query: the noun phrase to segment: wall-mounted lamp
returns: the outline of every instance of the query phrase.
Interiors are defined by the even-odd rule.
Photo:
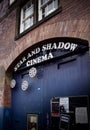
[[[28,81],[24,80],[22,83],[21,87],[23,91],[26,91],[28,88]]]
[[[29,75],[32,79],[33,78],[35,77],[37,73],[37,69],[34,67],[32,67],[29,71]]]
[[[16,80],[14,79],[12,79],[10,84],[11,88],[14,88],[16,85]]]

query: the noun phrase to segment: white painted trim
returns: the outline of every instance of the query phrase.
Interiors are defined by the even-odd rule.
[[[14,3],[16,1],[14,0],[9,0],[9,3],[10,5]]]

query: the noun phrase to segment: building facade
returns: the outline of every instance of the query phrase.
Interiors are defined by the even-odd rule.
[[[68,0],[70,1],[62,0],[0,0],[0,130],[40,130],[58,130],[63,129],[68,130],[72,129],[73,130],[77,129],[90,130],[90,110],[89,106],[90,86],[90,57],[89,53],[90,39],[90,4],[89,0]],[[64,116],[64,125],[61,124]]]

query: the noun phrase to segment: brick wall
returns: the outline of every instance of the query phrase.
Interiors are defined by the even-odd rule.
[[[1,67],[0,65],[0,107],[3,106],[4,102],[3,98],[4,94],[5,81],[5,70],[2,65]]]
[[[11,11],[11,13],[8,13],[6,12],[10,10],[7,7],[7,1],[6,3],[4,2],[8,0],[3,0],[4,4],[2,7],[2,1],[0,4],[0,46],[0,66],[2,66],[7,70],[8,68],[12,63],[24,50],[40,41],[50,38],[57,37],[75,37],[88,40],[90,43],[90,0],[71,0],[65,1],[67,0],[61,0],[62,12],[61,12],[57,15],[53,17],[49,20],[33,30],[28,33],[19,39],[17,40],[13,40],[15,39],[16,23],[16,10]],[[10,90],[10,76],[5,77],[3,86],[1,83],[0,83],[1,103],[1,107],[3,104],[2,100],[4,100],[4,106],[10,106],[10,99],[11,95]],[[0,82],[2,81],[2,76],[1,78],[0,76],[1,80]],[[5,96],[3,97],[3,92]],[[3,87],[6,86],[5,88]]]
[[[2,0],[0,3],[0,20],[7,14],[8,10],[8,0]]]
[[[6,107],[10,107],[11,105],[11,93],[10,88],[11,90],[10,86],[11,74],[10,73],[7,75],[3,66],[0,66],[0,107],[5,106]]]
[[[90,4],[89,0],[71,0],[65,1],[67,0],[61,0],[62,12],[52,18],[45,23],[41,24],[40,26],[28,33],[26,35],[15,41],[14,39],[15,37],[16,17],[16,10],[13,10],[6,18],[1,21],[0,26],[0,61],[3,61],[1,62],[0,63],[2,65],[4,65],[5,69],[7,69],[14,59],[22,52],[27,48],[36,43],[45,39],[56,37],[75,37],[85,39],[89,41],[90,41]]]

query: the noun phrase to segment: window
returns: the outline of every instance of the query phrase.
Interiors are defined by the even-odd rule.
[[[28,0],[28,1],[25,5],[23,2],[24,6],[21,6],[20,9],[20,22],[19,31],[16,31],[20,34],[24,32],[24,31],[27,32],[26,30],[32,27],[32,28],[35,27],[43,22],[45,17],[49,16],[49,14],[50,14],[58,9],[59,9],[59,1],[61,0]]]
[[[39,0],[39,19],[37,20],[41,20],[42,18],[47,16],[57,9],[58,9],[59,4],[58,0]]]
[[[16,0],[9,0],[9,5],[12,5],[15,1]]]
[[[21,14],[20,27],[20,33],[21,33],[30,27],[34,24],[34,5],[32,1],[34,0],[30,1],[21,9]]]

